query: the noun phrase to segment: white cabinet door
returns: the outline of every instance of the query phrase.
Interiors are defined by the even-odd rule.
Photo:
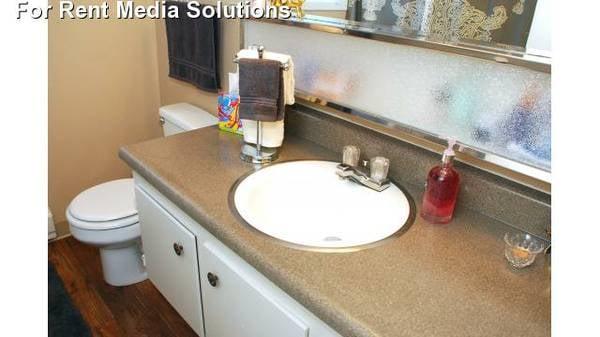
[[[199,244],[199,255],[202,266],[202,273],[201,278],[206,337],[307,337],[309,333],[309,328],[307,324],[288,310],[274,299],[262,282],[252,275],[251,267],[244,262],[240,264],[240,258],[236,256],[220,243],[211,240]]]
[[[152,282],[176,310],[194,330],[199,336],[204,336],[199,279],[199,271],[196,242],[195,236],[168,213],[137,185],[136,187],[136,200],[142,234],[142,240],[148,275]]]

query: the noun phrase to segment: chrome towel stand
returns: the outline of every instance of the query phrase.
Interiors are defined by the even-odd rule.
[[[252,144],[244,143],[241,149],[240,157],[243,161],[258,164],[266,164],[278,159],[278,148],[262,147],[262,128],[263,126],[261,121],[257,121],[256,134],[256,145]],[[264,46],[260,45],[250,45],[249,49],[257,50],[259,59],[263,59]],[[289,63],[281,63],[282,69],[287,70],[289,67]],[[233,61],[238,64],[240,59],[236,56]]]

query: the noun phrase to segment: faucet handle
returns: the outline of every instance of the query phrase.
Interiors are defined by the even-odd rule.
[[[371,158],[370,163],[370,178],[378,182],[382,182],[387,179],[389,168],[390,162],[388,158],[379,156]]]
[[[358,165],[360,156],[360,149],[356,146],[352,145],[348,145],[343,148],[343,153],[342,164],[350,166],[355,167]]]

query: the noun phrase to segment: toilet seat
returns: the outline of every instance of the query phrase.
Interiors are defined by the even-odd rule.
[[[72,201],[67,210],[67,217],[71,226],[79,228],[79,229],[101,231],[121,228],[133,225],[138,223],[138,217],[137,210],[135,206],[135,196],[134,183],[132,178],[111,181],[94,186],[82,192]]]
[[[98,247],[119,245],[137,239],[141,236],[141,230],[138,222],[125,226],[103,230],[83,228],[89,223],[80,223],[74,224],[77,220],[73,218],[67,213],[67,217],[69,222],[71,234],[79,241]]]
[[[137,214],[135,215],[119,219],[108,221],[98,221],[96,222],[83,220],[76,217],[67,209],[67,217],[71,226],[76,227],[80,229],[86,230],[99,231],[109,230],[121,228],[133,225],[138,223],[139,219]]]

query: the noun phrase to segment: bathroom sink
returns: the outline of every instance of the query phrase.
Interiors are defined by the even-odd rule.
[[[238,180],[230,195],[231,206],[240,218],[251,227],[291,247],[321,251],[351,251],[370,246],[404,232],[414,220],[414,208],[412,200],[401,188],[393,184],[381,193],[352,182],[340,179],[335,173],[337,162],[306,160],[277,163],[258,170]]]

